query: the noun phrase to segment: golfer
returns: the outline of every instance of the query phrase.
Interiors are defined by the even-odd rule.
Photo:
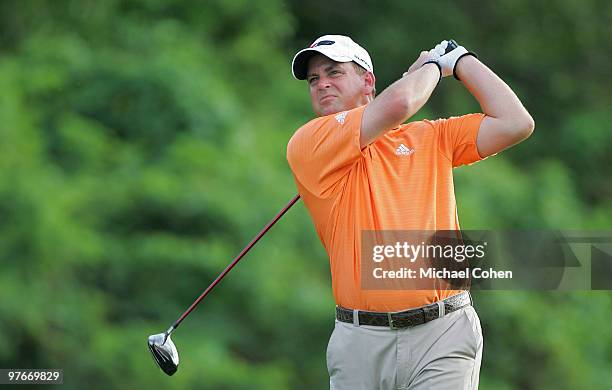
[[[368,52],[349,37],[326,34],[295,55],[292,65],[293,77],[307,82],[313,110],[317,117],[298,129],[288,143],[287,158],[300,194],[312,218],[315,229],[329,256],[334,297],[337,305],[335,325],[327,349],[327,363],[331,389],[347,390],[366,389],[474,389],[478,387],[483,341],[479,318],[474,310],[469,292],[445,289],[419,290],[363,290],[361,283],[361,232],[365,230],[459,230],[452,172],[454,167],[476,162],[501,151],[527,138],[534,130],[534,121],[509,86],[465,48],[452,46],[446,40],[421,54],[400,78],[376,97],[374,68]],[[483,112],[444,119],[406,122],[425,104],[441,79],[452,75],[462,83],[480,104]]]

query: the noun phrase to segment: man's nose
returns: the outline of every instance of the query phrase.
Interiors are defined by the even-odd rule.
[[[321,77],[319,80],[318,85],[319,89],[326,89],[330,87],[331,86],[330,79],[325,77]]]

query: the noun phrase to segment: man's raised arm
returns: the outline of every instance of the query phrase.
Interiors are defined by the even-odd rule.
[[[432,58],[431,52],[424,51],[403,77],[389,86],[366,107],[362,119],[360,139],[360,145],[362,149],[376,140],[379,136],[401,124],[416,113],[428,101],[440,78],[440,69],[435,63],[425,63]]]
[[[480,126],[477,139],[478,152],[483,158],[501,151],[529,137],[533,131],[535,126],[534,120],[508,85],[484,64],[472,55],[465,55],[458,60],[454,69],[455,74],[462,82],[479,103],[485,116]],[[444,72],[443,57],[441,63]]]

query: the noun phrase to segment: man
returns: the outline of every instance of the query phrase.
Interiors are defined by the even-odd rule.
[[[316,230],[329,256],[333,291],[337,306],[336,323],[327,348],[327,362],[331,389],[477,389],[482,350],[482,337],[479,319],[471,304],[470,292],[445,289],[419,290],[363,290],[361,282],[361,232],[367,230],[459,230],[452,175],[454,167],[479,161],[527,138],[534,130],[534,121],[510,88],[471,53],[461,46],[453,49],[446,40],[429,51],[424,51],[399,79],[375,97],[375,79],[372,62],[366,50],[346,36],[326,35],[295,55],[292,66],[294,78],[307,81],[313,110],[318,117],[297,130],[288,144],[287,157],[299,191],[312,218]],[[404,123],[424,105],[442,77],[454,75],[480,103],[483,113],[443,119]]]

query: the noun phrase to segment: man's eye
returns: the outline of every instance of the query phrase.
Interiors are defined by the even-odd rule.
[[[318,79],[315,77],[310,77],[312,78],[308,79],[308,83],[311,84]]]

